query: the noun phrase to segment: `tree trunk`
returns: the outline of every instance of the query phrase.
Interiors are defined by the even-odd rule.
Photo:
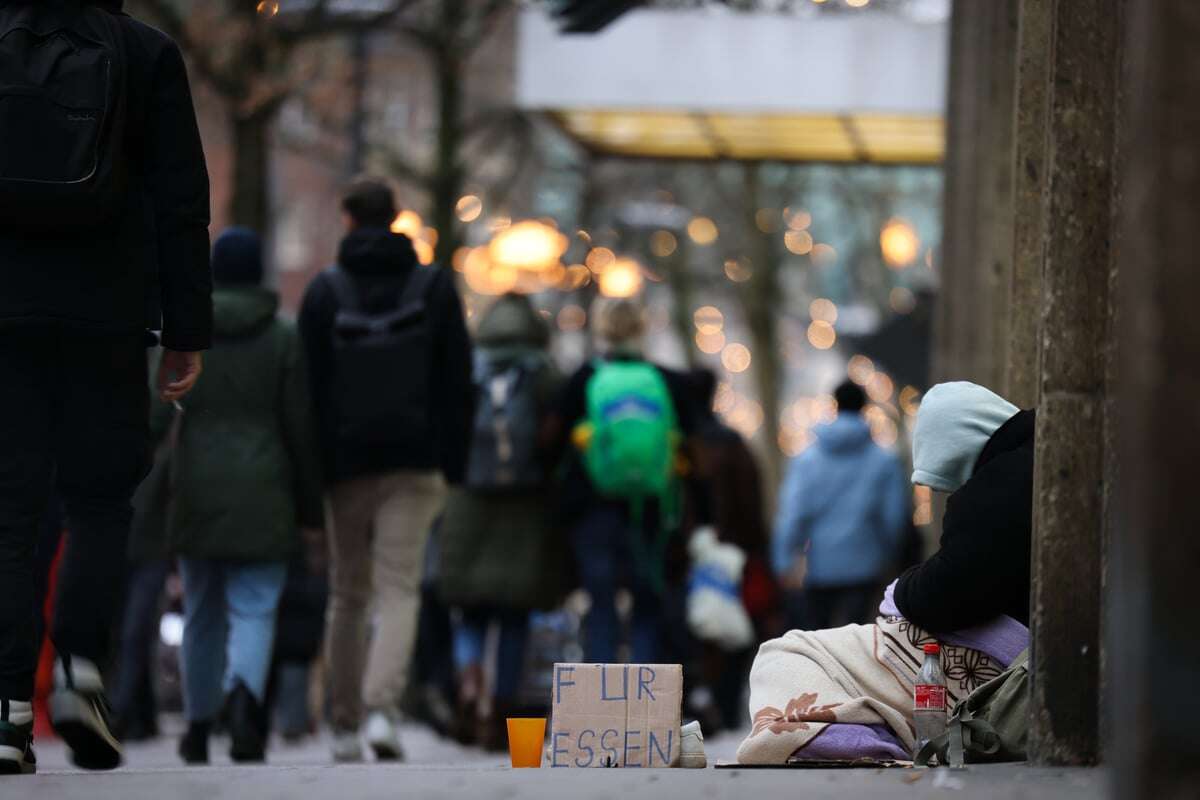
[[[256,113],[245,117],[233,115],[231,121],[233,149],[232,195],[230,201],[230,219],[232,223],[249,227],[265,236],[269,234],[270,210],[270,160],[269,137],[272,114]]]
[[[453,33],[461,27],[465,17],[462,0],[444,0],[442,7],[440,41],[434,55],[434,66],[438,103],[438,122],[435,157],[431,189],[430,225],[438,232],[438,240],[435,250],[435,259],[439,264],[448,265],[462,240],[456,213],[456,204],[463,191],[464,173],[460,160],[463,135],[462,122],[462,99],[464,56]]]
[[[742,298],[744,311],[752,342],[752,366],[763,412],[762,429],[766,471],[765,486],[776,487],[782,476],[782,456],[779,442],[780,422],[780,397],[782,390],[782,368],[775,324],[781,294],[778,283],[778,258],[773,240],[759,230],[756,219],[760,197],[759,162],[750,162],[743,165],[743,195],[742,200],[745,234],[751,250],[752,277],[743,285]]]
[[[671,318],[674,331],[681,345],[686,364],[689,370],[697,368],[699,364],[694,340],[693,307],[693,281],[689,269],[686,250],[686,236],[680,236],[675,251],[660,260],[670,284],[673,302]]]

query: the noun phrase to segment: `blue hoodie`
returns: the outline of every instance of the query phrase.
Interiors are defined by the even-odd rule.
[[[818,442],[791,461],[782,488],[772,548],[773,567],[779,575],[789,570],[796,557],[807,549],[807,585],[817,587],[840,586],[880,579],[896,552],[903,532],[909,505],[905,479],[897,457],[873,443],[868,426],[859,413],[843,413],[833,422],[813,429]]]

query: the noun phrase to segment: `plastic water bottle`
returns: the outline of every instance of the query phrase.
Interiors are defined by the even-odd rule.
[[[914,688],[914,702],[913,713],[916,736],[915,757],[927,742],[938,737],[946,730],[947,718],[945,677],[940,660],[940,646],[936,644],[926,644],[923,648],[925,654],[923,666],[917,676]]]

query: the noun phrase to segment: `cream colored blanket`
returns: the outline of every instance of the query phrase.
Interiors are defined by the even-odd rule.
[[[924,658],[922,646],[938,640],[901,617],[881,615],[873,625],[854,625],[816,632],[794,631],[761,645],[750,675],[750,707],[754,729],[737,750],[739,764],[781,764],[824,731],[830,723],[887,724],[908,751],[915,745],[912,724],[913,684]],[[979,650],[942,643],[941,658],[947,678],[947,702],[949,708],[976,687],[1001,673],[1003,666]]]

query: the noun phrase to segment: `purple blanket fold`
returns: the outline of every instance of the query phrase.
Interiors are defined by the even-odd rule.
[[[1030,633],[1027,627],[1011,617],[1002,615],[985,624],[937,636],[946,644],[971,648],[984,653],[1007,667],[1030,645]],[[887,588],[879,608],[879,613],[884,616],[902,617],[894,601],[895,580]]]

